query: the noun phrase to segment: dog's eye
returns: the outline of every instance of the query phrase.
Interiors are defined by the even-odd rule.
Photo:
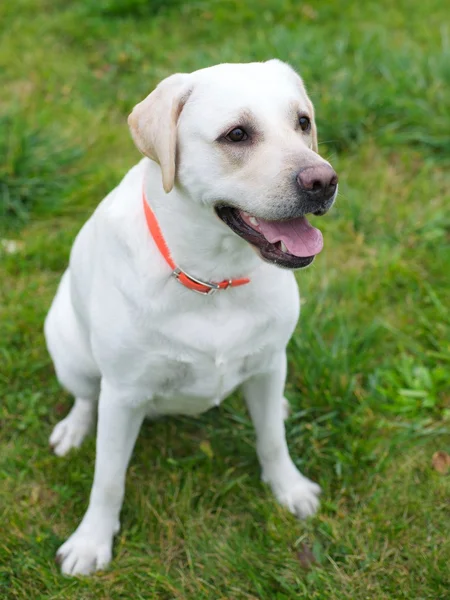
[[[244,129],[238,127],[229,132],[226,137],[229,141],[236,142],[240,142],[245,140],[248,139],[248,135]]]
[[[300,127],[302,131],[306,132],[310,131],[311,127],[311,123],[310,119],[306,116],[301,116],[299,119],[299,121]]]

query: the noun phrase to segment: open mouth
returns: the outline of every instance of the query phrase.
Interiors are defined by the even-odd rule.
[[[267,221],[248,214],[236,208],[225,206],[216,207],[216,212],[221,219],[226,224],[237,234],[258,249],[261,256],[264,260],[285,268],[294,269],[302,268],[311,264],[315,256],[323,249],[323,239],[321,231],[312,226],[305,216],[283,221]]]

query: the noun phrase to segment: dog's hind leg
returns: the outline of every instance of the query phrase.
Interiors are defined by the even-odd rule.
[[[96,413],[96,403],[90,400],[80,398],[76,398],[73,406],[69,414],[55,426],[49,440],[55,454],[59,456],[63,456],[67,454],[70,449],[80,447],[84,439],[93,427]]]
[[[63,277],[57,293],[45,322],[45,335],[49,351],[53,361],[57,377],[63,387],[75,397],[75,403],[67,417],[56,425],[50,437],[50,444],[58,456],[63,456],[72,448],[79,447],[83,440],[94,424],[100,389],[100,373],[92,355],[88,335],[79,318],[72,304],[70,285],[70,272],[66,271]]]

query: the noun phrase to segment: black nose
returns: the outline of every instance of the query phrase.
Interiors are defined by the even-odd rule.
[[[329,164],[321,164],[316,166],[311,166],[303,168],[299,173],[297,177],[297,182],[301,190],[307,193],[307,195],[310,199],[319,201],[331,198],[335,193],[338,181],[338,176]]]

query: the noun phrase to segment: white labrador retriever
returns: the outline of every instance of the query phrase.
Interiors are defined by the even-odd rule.
[[[269,484],[278,500],[300,518],[316,512],[320,488],[299,472],[288,453],[283,419],[285,411],[286,346],[299,316],[299,295],[292,269],[308,266],[323,247],[321,232],[310,225],[305,214],[324,214],[333,203],[337,192],[337,177],[330,164],[318,155],[313,108],[300,77],[287,65],[275,59],[264,63],[223,64],[188,74],[176,74],[164,80],[130,115],[129,123],[136,145],[146,156],[101,203],[75,240],[70,259],[45,323],[46,340],[60,383],[77,398],[68,416],[56,426],[49,441],[60,457],[81,443],[94,422],[98,401],[98,417],[95,474],[88,508],[78,528],[57,552],[64,574],[87,574],[107,566],[111,559],[113,538],[118,531],[126,470],[141,424],[146,416],[174,414],[197,415],[218,404],[240,385],[257,433],[257,451],[264,481]]]

